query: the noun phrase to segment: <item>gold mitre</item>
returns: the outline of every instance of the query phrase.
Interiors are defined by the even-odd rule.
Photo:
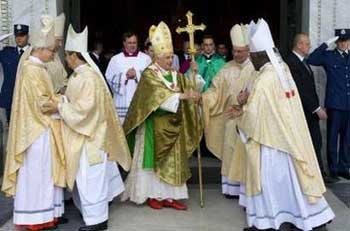
[[[162,20],[158,25],[156,28],[153,24],[149,30],[149,36],[155,55],[173,53],[173,47],[171,33],[169,28]]]
[[[242,25],[244,24],[239,25],[237,24],[233,26],[230,32],[230,35],[232,43],[233,46],[242,47],[248,46],[249,45],[248,34],[248,30],[247,25]]]

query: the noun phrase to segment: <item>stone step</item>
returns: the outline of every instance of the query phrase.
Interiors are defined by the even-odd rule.
[[[203,184],[220,184],[221,182],[221,161],[215,158],[209,157],[202,157],[202,178]],[[188,184],[199,184],[198,161],[197,157],[192,157],[190,161],[190,165],[192,176],[190,180],[189,179]]]

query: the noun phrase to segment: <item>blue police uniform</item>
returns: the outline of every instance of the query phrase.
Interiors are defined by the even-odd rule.
[[[3,68],[4,78],[3,84],[1,89],[0,98],[0,107],[8,110],[11,108],[13,92],[14,90],[16,76],[17,68],[19,60],[20,55],[18,51],[17,47],[5,47],[4,49],[0,51],[0,64],[1,62]]]
[[[328,46],[324,43],[311,53],[308,59],[308,64],[316,66],[321,66],[325,69],[327,76],[327,80],[325,102],[325,106],[327,109],[328,118],[327,125],[327,154],[328,162],[331,174],[336,176],[340,173],[348,173],[350,166],[350,64],[349,51],[341,51],[337,49],[331,50],[327,50]],[[346,40],[350,38],[350,30],[343,29],[341,30],[336,30],[336,35],[341,39]],[[338,147],[338,140],[339,142],[339,150]]]
[[[0,63],[3,68],[4,80],[1,88],[0,99],[0,107],[6,109],[7,117],[8,121],[9,121],[11,109],[12,102],[12,98],[14,90],[15,85],[17,68],[21,54],[20,50],[16,47],[7,46],[2,50],[0,52]],[[27,25],[16,24],[14,27],[14,32],[15,36],[22,34],[28,34],[29,28]]]

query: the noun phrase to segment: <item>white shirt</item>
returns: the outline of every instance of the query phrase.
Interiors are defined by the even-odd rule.
[[[179,58],[175,53],[173,56],[173,60],[172,67],[174,70],[179,71],[180,67]]]
[[[23,54],[29,47],[29,45],[27,45],[23,47],[22,48],[17,46],[17,48],[18,54],[20,54],[20,50],[23,50]]]
[[[342,55],[343,57],[343,53],[344,51],[347,55],[349,52],[349,50],[347,50],[343,51],[337,48],[337,49],[341,56]]]
[[[305,57],[301,55],[297,52],[293,50],[293,53],[298,57],[301,62],[303,62],[305,58]]]
[[[91,53],[96,57],[96,58],[98,61],[100,56],[94,52]]]

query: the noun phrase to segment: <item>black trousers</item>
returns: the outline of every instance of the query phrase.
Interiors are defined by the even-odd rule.
[[[350,165],[350,111],[345,111],[333,109],[327,109],[328,118],[327,125],[327,157],[330,170],[331,173],[336,173],[349,171]]]
[[[318,162],[321,172],[322,173],[324,173],[324,167],[323,163],[321,149],[322,151],[322,138],[319,120],[318,116],[315,114],[311,114],[313,115],[307,115],[306,118],[310,134],[314,148]]]

